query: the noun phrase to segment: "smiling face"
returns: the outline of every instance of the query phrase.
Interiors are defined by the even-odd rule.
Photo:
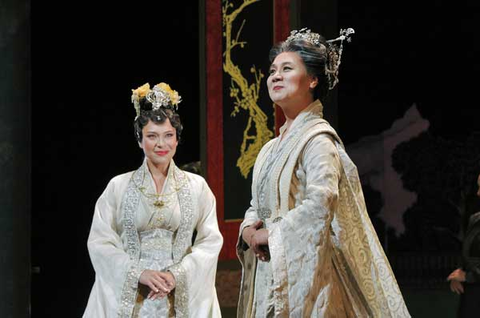
[[[142,129],[142,139],[139,143],[140,147],[142,148],[147,159],[148,160],[157,167],[167,167],[175,154],[178,143],[176,134],[176,130],[171,124],[170,120],[167,118],[164,122],[159,124],[155,123],[150,120],[148,122]]]
[[[272,101],[284,109],[293,105],[301,105],[308,106],[313,100],[313,94],[312,90],[317,84],[317,79],[307,73],[307,70],[302,60],[298,54],[294,52],[283,52],[276,57],[270,67],[269,77],[267,79],[267,84],[270,97]]]

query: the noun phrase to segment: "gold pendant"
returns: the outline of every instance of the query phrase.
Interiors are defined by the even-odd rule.
[[[164,206],[164,202],[161,200],[156,200],[153,204],[155,207],[160,208]]]

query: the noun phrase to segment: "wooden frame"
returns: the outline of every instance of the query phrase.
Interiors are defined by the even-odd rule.
[[[204,0],[204,18],[205,24],[203,41],[205,46],[200,49],[205,51],[199,55],[206,59],[201,63],[203,70],[202,76],[205,81],[203,100],[204,114],[202,115],[204,134],[204,141],[202,157],[202,162],[206,171],[206,178],[208,183],[215,195],[217,202],[217,214],[220,228],[224,238],[224,244],[220,256],[220,260],[236,259],[236,244],[238,236],[239,227],[242,220],[225,220],[225,210],[224,155],[224,109],[223,66],[224,60],[222,42],[223,27],[222,22],[222,0]],[[289,19],[289,0],[273,0],[273,35],[272,43],[286,38],[290,32]],[[275,131],[278,135],[278,129],[284,120],[283,113],[275,106]]]

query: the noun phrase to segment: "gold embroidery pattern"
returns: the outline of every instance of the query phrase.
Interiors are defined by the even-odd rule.
[[[373,312],[374,316],[391,317],[410,317],[404,302],[396,280],[378,239],[374,234],[375,230],[367,216],[366,208],[364,203],[362,190],[359,186],[358,176],[354,170],[344,166],[349,160],[341,147],[338,147],[340,155],[343,159],[344,171],[340,185],[340,196],[344,199],[339,201],[340,206],[337,212],[337,221],[342,229],[339,238],[347,248],[343,251],[349,254],[344,258],[351,261],[355,259],[354,263],[347,266],[353,271],[362,292],[369,306],[368,310]]]
[[[187,277],[185,269],[183,268],[181,264],[176,264],[169,268],[169,271],[174,275],[176,282],[175,292],[174,296],[175,302],[175,317],[189,317],[188,305],[189,299],[188,294]]]
[[[176,281],[174,300],[175,304],[175,317],[189,317],[189,312],[188,308],[189,300],[188,285],[187,276],[185,270],[181,264],[181,261],[191,246],[191,241],[193,234],[193,228],[192,224],[194,211],[193,200],[190,188],[186,174],[181,172],[181,170],[176,167],[174,173],[177,174],[180,183],[184,185],[178,192],[178,197],[181,213],[181,222],[173,247],[173,252],[174,262],[177,263],[168,269],[174,274]]]
[[[223,0],[223,5],[222,12],[225,42],[224,62],[223,66],[224,72],[231,76],[230,97],[234,98],[234,109],[230,116],[235,117],[242,110],[248,111],[248,118],[246,127],[243,133],[243,140],[240,151],[241,154],[237,161],[237,166],[240,170],[242,176],[246,179],[251,170],[254,165],[256,158],[263,145],[273,137],[273,132],[268,127],[267,116],[258,105],[260,85],[264,74],[253,65],[249,71],[255,75],[255,83],[250,84],[244,76],[238,66],[232,61],[231,52],[237,46],[243,47],[247,42],[239,40],[240,33],[246,21],[244,20],[234,39],[232,39],[232,27],[235,20],[243,10],[243,9],[260,0],[244,0],[242,4],[236,9],[231,9],[235,6],[227,0]]]
[[[131,317],[134,306],[137,293],[138,281],[141,273],[138,267],[138,263],[140,251],[140,243],[135,222],[134,219],[140,199],[140,195],[131,178],[129,183],[122,203],[124,216],[124,231],[126,232],[127,246],[127,252],[132,262],[130,268],[127,272],[125,281],[123,286],[118,316],[123,318],[127,318]]]
[[[168,251],[171,255],[172,247],[172,242],[173,232],[163,229],[155,229],[140,233],[141,239],[141,251],[142,259],[144,254],[151,252],[156,253],[160,251]]]

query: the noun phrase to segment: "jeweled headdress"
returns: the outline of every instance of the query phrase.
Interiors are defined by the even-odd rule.
[[[178,92],[170,88],[168,84],[162,82],[156,85],[151,90],[149,83],[144,84],[136,89],[132,90],[132,94],[131,99],[135,109],[137,118],[140,114],[141,109],[140,106],[140,100],[145,97],[152,105],[152,110],[155,111],[161,107],[170,108],[176,110],[178,109],[178,105],[181,101],[181,97]]]
[[[341,58],[343,50],[343,41],[351,42],[351,34],[354,34],[355,32],[353,28],[348,28],[346,29],[341,29],[339,37],[327,41],[327,46],[326,44],[329,64],[328,62],[325,71],[330,80],[329,89],[333,89],[338,82],[338,73],[339,67],[341,63]],[[311,32],[311,30],[307,28],[303,28],[299,30],[292,30],[289,37],[285,41],[286,43],[294,41],[301,40],[308,42],[316,46],[321,46],[322,44],[320,40],[321,36],[317,33]],[[340,44],[336,46],[335,42],[340,42]]]
[[[320,35],[317,33],[312,33],[310,29],[304,28],[303,28],[299,30],[293,30],[290,32],[290,36],[284,41],[287,42],[291,42],[297,40],[303,40],[308,42],[314,45],[320,45]]]
[[[303,28],[299,30],[292,30],[289,37],[284,42],[290,42],[296,40],[303,40],[309,42],[314,45],[320,45],[320,35],[317,33],[311,32],[311,30],[307,28]],[[339,37],[335,38],[336,39],[327,40],[327,43],[331,43],[335,42],[340,41],[342,46],[344,40],[350,43],[351,39],[350,35],[355,33],[354,28],[348,28],[346,29],[341,29]]]

